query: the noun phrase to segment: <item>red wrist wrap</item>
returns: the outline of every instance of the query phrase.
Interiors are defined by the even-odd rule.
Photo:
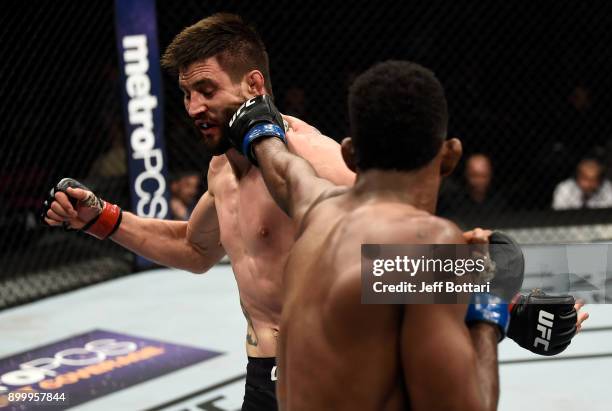
[[[104,206],[101,213],[90,225],[83,228],[87,233],[99,239],[105,239],[114,233],[120,225],[122,216],[122,211],[120,207],[105,201]]]

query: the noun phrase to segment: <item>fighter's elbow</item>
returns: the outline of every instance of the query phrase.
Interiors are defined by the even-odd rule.
[[[183,263],[181,268],[184,270],[194,274],[203,274],[210,270],[221,259],[222,255],[221,253],[211,247],[198,245],[188,241],[187,240],[184,249],[184,254],[182,258]]]
[[[202,250],[198,249],[196,254],[192,260],[190,265],[187,270],[194,274],[203,274],[207,272],[219,262],[221,258],[213,257],[214,252],[206,252]]]
[[[184,267],[184,269],[192,274],[195,274],[200,275],[205,273],[213,266],[211,265],[210,265],[205,262],[196,260],[191,260],[189,264]]]

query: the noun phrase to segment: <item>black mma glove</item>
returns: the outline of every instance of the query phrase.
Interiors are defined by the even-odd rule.
[[[521,289],[524,278],[524,271],[525,267],[524,256],[521,248],[514,240],[511,236],[500,231],[494,231],[489,238],[489,254],[491,261],[491,273],[492,277],[490,287],[492,293],[498,295],[507,301],[511,301]]]
[[[508,302],[520,291],[525,273],[525,262],[522,249],[509,235],[499,231],[494,231],[489,237],[489,249],[479,249],[482,245],[476,245],[476,251],[479,255],[487,250],[485,257],[489,262],[485,269],[486,280],[490,282],[490,293],[473,293],[465,317],[465,321],[468,326],[478,322],[486,322],[497,326],[499,330],[500,341],[507,335],[510,318]]]
[[[275,137],[280,139],[286,144],[284,124],[282,117],[280,113],[273,103],[271,97],[266,95],[261,95],[247,101],[241,106],[238,109],[231,118],[228,125],[228,132],[229,138],[232,144],[237,150],[248,158],[253,164],[257,165],[256,159],[252,151],[252,143],[262,138]]]
[[[45,218],[52,204],[56,201],[55,196],[56,192],[63,192],[68,198],[77,215],[70,222],[64,221],[63,225],[65,229],[79,229],[99,239],[104,239],[113,234],[118,228],[121,222],[122,216],[122,209],[116,205],[104,201],[97,196],[87,187],[74,179],[68,178],[64,178],[50,190],[48,198],[44,201],[41,218],[46,225]],[[79,188],[88,192],[87,196],[80,200],[73,197],[67,193],[67,188]]]
[[[494,231],[489,238],[489,244],[494,246],[489,248],[488,255],[490,261],[486,275],[490,277],[490,293],[473,293],[466,315],[465,321],[468,326],[477,322],[486,322],[497,326],[499,330],[500,341],[507,335],[510,318],[508,306],[508,301],[520,291],[524,276],[524,259],[521,247],[508,235],[499,231]]]
[[[513,304],[509,306],[511,316],[509,328],[507,335],[522,347],[540,355],[551,356],[562,352],[568,347],[576,332],[577,313],[574,307],[575,302],[573,297],[569,295],[557,296],[546,295],[542,291],[536,290],[526,296],[520,295]]]

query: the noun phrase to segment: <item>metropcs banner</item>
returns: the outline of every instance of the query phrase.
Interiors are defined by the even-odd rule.
[[[165,149],[163,134],[163,108],[157,27],[155,0],[115,0],[116,34],[122,82],[123,109],[127,141],[132,211],[142,217],[168,218],[169,213],[169,198]],[[148,265],[146,260],[139,258],[136,263],[142,267]]]

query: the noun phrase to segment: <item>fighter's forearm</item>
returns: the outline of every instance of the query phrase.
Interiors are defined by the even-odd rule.
[[[292,193],[298,189],[298,185],[306,179],[311,178],[316,178],[317,174],[310,164],[302,158],[288,151],[284,143],[277,138],[266,138],[255,143],[253,149],[265,182],[269,191],[276,202],[289,216],[293,216],[293,212],[295,207],[294,200]]]
[[[469,329],[472,341],[477,357],[477,366],[478,384],[480,388],[482,401],[486,410],[496,410],[499,397],[499,386],[498,363],[497,353],[498,337],[498,332],[497,327],[487,323],[479,322],[471,325]]]
[[[140,217],[128,212],[124,212],[122,221],[118,230],[112,235],[111,239],[127,249],[159,264],[195,272],[204,272],[218,261],[222,256],[215,252],[206,253],[194,246],[188,239],[188,223],[184,221],[173,221]]]

